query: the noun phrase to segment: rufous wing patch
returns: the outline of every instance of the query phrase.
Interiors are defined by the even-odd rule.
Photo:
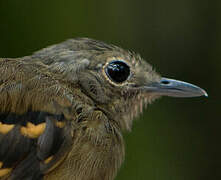
[[[20,130],[21,134],[30,138],[37,138],[44,132],[46,125],[46,123],[41,123],[37,125],[35,125],[29,122],[27,122],[26,126],[22,126]]]
[[[1,122],[0,123],[0,133],[5,134],[6,134],[13,129],[14,125],[15,124],[5,124]]]
[[[60,128],[63,128],[65,126],[65,122],[61,121],[56,121],[55,123],[55,127],[56,126]]]
[[[10,173],[12,169],[13,168],[2,168],[3,164],[3,162],[0,162],[0,177],[2,177]]]
[[[13,168],[2,168],[4,169],[0,169],[0,177],[2,177],[10,173],[12,169]]]
[[[49,157],[43,161],[45,162],[43,163],[48,164],[53,158],[53,156],[51,156]]]

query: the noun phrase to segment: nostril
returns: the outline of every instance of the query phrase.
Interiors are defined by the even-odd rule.
[[[161,83],[162,84],[166,85],[170,84],[170,81],[166,80],[162,80]]]

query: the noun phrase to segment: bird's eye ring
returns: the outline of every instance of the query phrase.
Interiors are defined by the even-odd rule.
[[[105,72],[109,79],[116,83],[121,83],[127,80],[130,75],[130,68],[124,61],[118,60],[114,60],[110,62],[109,62],[105,68]]]

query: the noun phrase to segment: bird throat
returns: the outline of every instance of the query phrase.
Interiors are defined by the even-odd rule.
[[[148,104],[152,103],[152,102],[159,97],[155,96],[154,96],[150,94],[145,94],[139,91],[134,91],[136,92],[128,92],[124,93],[123,98],[124,96],[124,103],[123,103],[121,116],[123,121],[120,121],[120,126],[122,130],[125,130],[130,131],[132,127],[133,120],[138,118],[143,112],[143,110],[147,108]]]

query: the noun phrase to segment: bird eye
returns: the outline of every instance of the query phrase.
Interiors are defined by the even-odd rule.
[[[118,60],[113,60],[115,61],[111,61],[106,67],[105,71],[108,77],[113,81],[117,83],[121,83],[128,79],[128,78],[130,74],[130,68],[125,62]]]

